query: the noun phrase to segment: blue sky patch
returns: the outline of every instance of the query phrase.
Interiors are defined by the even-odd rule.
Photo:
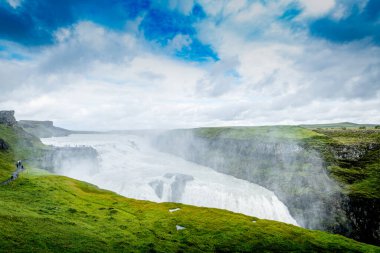
[[[139,17],[144,17],[139,28],[147,40],[165,47],[178,34],[190,36],[192,43],[180,52],[176,52],[177,57],[183,56],[186,60],[195,61],[202,61],[205,59],[218,59],[216,54],[209,45],[205,45],[198,40],[196,31],[194,25],[199,21],[206,18],[206,14],[200,5],[195,4],[189,15],[186,15],[174,10],[169,10],[165,4],[154,4],[149,0],[84,0],[80,1],[68,0],[24,0],[21,6],[15,9],[5,2],[0,3],[0,39],[12,41],[25,46],[47,46],[55,43],[54,36],[54,32],[63,27],[67,27],[81,21],[91,21],[100,25],[106,28],[123,32],[127,21],[134,20]]]
[[[380,1],[376,0],[370,0],[364,9],[360,10],[357,6],[354,5],[350,15],[340,20],[337,20],[330,17],[324,17],[313,21],[310,25],[310,33],[314,36],[323,38],[336,43],[344,43],[367,38],[371,39],[374,44],[380,45],[380,5]]]
[[[165,45],[178,34],[182,34],[187,35],[194,36],[196,32],[192,24],[191,17],[185,16],[177,12],[160,10],[156,9],[148,12],[141,23],[140,28],[144,33],[146,38],[150,40],[155,41],[161,44],[161,45]]]
[[[195,61],[199,62],[203,62],[211,60],[215,61],[219,60],[218,56],[217,55],[212,49],[210,46],[202,44],[199,40],[195,39],[191,43],[188,47],[184,47],[180,50],[175,53],[176,56],[183,59]]]
[[[298,15],[302,13],[302,10],[296,6],[291,6],[287,9],[286,9],[279,19],[282,20],[291,20],[298,16]]]

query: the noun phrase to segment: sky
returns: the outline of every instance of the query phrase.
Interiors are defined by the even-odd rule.
[[[186,128],[206,126],[263,125],[340,122],[380,123],[380,0],[134,0],[0,0],[0,110],[15,110],[17,119],[52,120],[59,126],[74,129],[92,130]]]

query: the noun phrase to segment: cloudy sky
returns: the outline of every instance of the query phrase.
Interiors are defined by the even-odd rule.
[[[18,119],[54,120],[57,125],[73,129],[119,129],[195,127],[202,126],[288,124],[336,122],[380,123],[380,1],[374,0],[138,0],[0,0],[0,110],[14,109]]]

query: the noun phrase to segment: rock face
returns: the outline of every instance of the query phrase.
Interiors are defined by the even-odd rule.
[[[349,219],[350,230],[343,234],[357,240],[377,245],[380,245],[380,198],[358,195],[349,195],[347,198],[347,203],[344,207],[345,210]],[[331,151],[339,165],[347,170],[361,168],[362,174],[371,173],[366,171],[366,164],[370,163],[370,161],[374,159],[378,161],[377,163],[380,168],[380,156],[375,154],[379,154],[380,147],[380,143],[368,143],[364,144],[344,144],[331,146]],[[357,179],[360,175],[356,175]]]
[[[340,145],[336,145],[332,146],[331,150],[334,156],[334,158],[340,161],[353,162],[357,162],[361,160],[366,154],[368,151],[380,149],[380,144],[376,143],[369,143],[367,144],[358,144]]]
[[[0,124],[4,124],[10,126],[14,126],[17,122],[14,116],[15,111],[0,111]]]
[[[7,143],[2,139],[0,139],[0,150],[7,150],[9,147]]]
[[[99,164],[97,151],[91,147],[82,146],[80,147],[54,147],[47,151],[42,159],[39,164],[41,168],[54,172],[59,172],[60,169],[67,169],[80,171],[83,167],[88,168],[94,173],[97,173]]]
[[[360,197],[350,196],[348,204],[346,208],[352,223],[352,229],[349,235],[353,239],[376,245],[380,245],[380,199],[371,199]]]

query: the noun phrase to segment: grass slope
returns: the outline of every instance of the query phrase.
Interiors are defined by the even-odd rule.
[[[258,219],[222,210],[197,207],[173,203],[155,203],[125,198],[108,191],[101,190],[89,184],[60,176],[33,173],[29,170],[23,174],[21,178],[9,185],[0,187],[0,252],[7,252],[170,252],[287,252],[291,251],[304,252],[380,252],[380,248],[356,242],[341,236],[318,231],[312,231],[278,222]],[[168,209],[181,207],[179,211],[170,213]],[[176,231],[176,225],[184,226],[185,230]]]

